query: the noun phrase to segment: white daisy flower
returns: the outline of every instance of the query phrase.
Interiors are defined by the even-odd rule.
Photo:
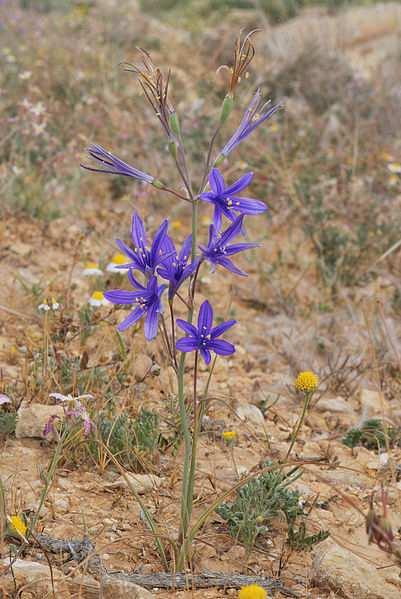
[[[110,305],[110,302],[104,297],[104,293],[100,291],[94,291],[88,301],[91,306],[97,307]]]
[[[396,174],[401,174],[401,163],[393,162],[388,164],[387,163],[387,168],[391,173]]]
[[[94,262],[87,262],[84,269],[82,273],[85,276],[99,276],[103,274],[103,271],[100,269],[98,264]]]
[[[51,300],[46,300],[38,306],[38,310],[43,312],[47,312],[51,310],[55,311],[59,310],[61,306],[60,305],[56,300],[55,298],[51,298]]]
[[[119,267],[129,263],[129,259],[123,254],[119,253],[115,255],[114,255],[110,263],[107,265],[106,270],[110,272],[113,272],[121,274],[125,274],[125,270],[118,268]]]
[[[70,394],[66,395],[56,392],[52,393],[51,392],[48,396],[59,401],[65,402],[78,401],[85,399],[94,399],[93,395],[89,394],[85,394],[74,397]]]

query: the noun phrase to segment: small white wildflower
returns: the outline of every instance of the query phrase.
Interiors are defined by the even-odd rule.
[[[56,392],[52,393],[51,392],[48,396],[59,401],[65,402],[69,402],[78,401],[85,399],[94,399],[93,395],[89,394],[84,394],[74,397],[70,394],[66,395]]]
[[[129,263],[129,262],[128,258],[124,255],[120,253],[115,255],[114,255],[111,261],[107,266],[106,269],[108,272],[112,272],[120,274],[125,274],[126,270],[119,268],[119,267]]]
[[[99,276],[103,274],[103,271],[100,269],[98,264],[94,262],[87,262],[84,269],[81,273],[85,276]]]
[[[387,163],[387,168],[391,173],[396,174],[401,174],[401,163],[393,162],[388,164]]]
[[[51,300],[45,300],[38,306],[38,310],[43,312],[47,312],[51,310],[56,311],[60,309],[60,305],[56,300],[55,298],[51,298]]]
[[[104,296],[103,292],[99,291],[94,291],[88,301],[90,305],[95,307],[106,306],[110,304],[110,303]]]
[[[43,103],[42,102],[38,102],[38,103],[30,107],[30,111],[34,116],[38,117],[42,115],[46,112],[46,109]]]
[[[32,73],[31,71],[24,71],[19,74],[19,79],[22,80],[27,80],[31,77]]]

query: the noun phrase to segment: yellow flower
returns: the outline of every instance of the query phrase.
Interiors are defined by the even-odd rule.
[[[94,291],[91,296],[89,300],[88,299],[89,304],[95,307],[104,306],[109,305],[110,303],[104,296],[103,292],[99,291]]]
[[[311,393],[315,391],[318,387],[319,383],[319,379],[317,375],[311,371],[304,371],[299,373],[295,381],[295,386],[296,390],[305,393]]]
[[[179,220],[173,220],[171,223],[171,225],[172,229],[177,230],[181,229],[183,226],[182,222]]]
[[[391,173],[396,174],[401,174],[401,164],[396,162],[392,162],[392,163],[387,164],[387,168]]]
[[[20,535],[24,537],[26,533],[27,529],[27,527],[23,519],[18,515],[14,515],[10,517],[10,522],[12,526],[13,531],[17,532]]]
[[[87,262],[82,272],[83,276],[99,276],[103,274],[101,269],[100,269],[98,264],[95,262]]]
[[[222,433],[222,437],[227,443],[235,441],[237,437],[237,433],[234,431],[225,431]]]
[[[265,589],[257,584],[247,586],[243,587],[239,592],[238,599],[267,599],[267,593]]]
[[[110,272],[115,272],[121,274],[126,274],[126,271],[119,268],[119,266],[125,265],[129,263],[129,259],[123,254],[119,253],[114,255],[110,263],[107,265],[106,270]]]

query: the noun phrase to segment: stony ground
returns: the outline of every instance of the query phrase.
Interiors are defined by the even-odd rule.
[[[390,521],[398,542],[401,525],[398,441],[381,448],[347,447],[341,441],[348,430],[375,416],[396,429],[400,426],[399,253],[390,229],[382,228],[387,241],[373,236],[349,268],[359,274],[351,283],[340,269],[349,249],[336,261],[336,286],[319,273],[325,258],[315,236],[306,234],[311,205],[299,203],[298,181],[316,158],[310,139],[318,132],[318,154],[339,167],[335,172],[311,172],[311,192],[341,204],[344,223],[360,211],[365,198],[380,198],[379,217],[386,226],[396,220],[401,197],[396,158],[400,148],[387,121],[378,148],[371,116],[358,122],[348,137],[342,117],[352,91],[325,90],[330,109],[315,109],[306,89],[315,75],[309,69],[293,89],[273,71],[292,73],[287,40],[294,40],[291,50],[305,60],[305,26],[326,34],[327,50],[346,60],[357,82],[361,77],[381,115],[381,91],[372,85],[379,69],[388,88],[394,87],[399,61],[400,6],[390,5],[336,17],[308,13],[261,36],[258,47],[258,78],[278,92],[288,94],[287,114],[265,139],[253,142],[226,171],[234,179],[239,168],[260,169],[254,194],[271,202],[272,214],[250,222],[249,235],[265,241],[261,252],[238,260],[250,275],[245,280],[202,271],[199,284],[200,299],[211,298],[219,316],[239,320],[231,338],[238,350],[230,359],[217,361],[200,441],[195,516],[241,477],[256,474],[267,460],[284,460],[292,431],[301,410],[300,398],[292,392],[294,377],[303,369],[318,371],[322,381],[291,459],[304,473],[294,485],[309,512],[308,531],[328,530],[331,536],[308,551],[289,551],[285,544],[286,525],[278,516],[265,538],[250,551],[230,536],[221,518],[214,513],[196,539],[193,571],[279,577],[284,585],[306,598],[392,599],[400,596],[401,585],[397,560],[367,541],[366,517],[373,491],[376,513],[382,513],[381,494],[384,489]],[[169,216],[176,239],[183,240],[189,225],[188,208],[140,187],[124,187],[89,174],[77,175],[80,152],[90,140],[131,148],[137,158],[154,146],[154,155],[143,160],[162,171],[168,158],[156,158],[162,146],[153,129],[145,130],[140,116],[133,135],[127,133],[130,104],[143,111],[142,98],[118,78],[109,80],[105,66],[132,55],[135,45],[149,44],[161,61],[175,69],[181,110],[188,110],[187,125],[205,125],[207,120],[198,109],[191,68],[210,85],[213,77],[205,74],[230,56],[231,31],[245,17],[250,27],[261,19],[260,13],[232,13],[230,22],[202,32],[173,31],[171,24],[138,13],[113,27],[108,21],[111,2],[95,8],[90,22],[81,23],[82,15],[40,17],[35,35],[52,26],[77,34],[67,41],[67,56],[49,57],[50,87],[38,88],[51,44],[28,35],[20,56],[10,36],[2,50],[11,69],[16,62],[22,86],[32,46],[37,48],[31,86],[19,91],[4,77],[0,95],[7,109],[9,132],[20,140],[8,150],[7,163],[0,167],[6,208],[0,226],[0,390],[12,398],[12,410],[19,412],[15,434],[1,434],[0,472],[7,514],[35,514],[55,444],[40,437],[46,420],[55,410],[48,393],[90,392],[94,397],[93,409],[100,412],[111,395],[117,410],[136,415],[143,408],[158,413],[166,448],[144,460],[134,483],[165,533],[174,537],[178,521],[182,447],[171,442],[177,422],[174,378],[162,347],[156,342],[145,345],[141,328],[124,336],[128,355],[122,360],[115,326],[123,314],[105,307],[85,312],[92,291],[115,286],[119,275],[105,275],[100,282],[83,276],[84,263],[94,260],[105,266],[115,252],[113,239],[128,236],[132,207],[146,215],[147,226],[153,231],[162,217]],[[89,537],[107,570],[146,574],[163,571],[138,505],[115,467],[83,458],[79,450],[63,456],[41,512],[37,531],[62,539]],[[16,588],[26,587],[21,596],[53,596],[48,572],[53,571],[56,597],[217,598],[236,595],[236,590],[144,591],[125,586],[99,589],[99,577],[74,562],[67,563],[30,545],[20,557],[37,563],[0,579],[4,597],[16,596]],[[46,320],[37,308],[44,298],[55,297],[62,307]],[[47,133],[28,148],[29,127],[46,123]],[[26,96],[31,107],[42,101],[49,113],[35,121],[35,111],[20,106]],[[214,54],[210,62],[188,51],[207,43]],[[223,430],[236,430],[238,437],[232,452],[221,438]],[[0,534],[3,567],[10,552],[10,539]],[[71,62],[76,88],[66,86],[64,67]],[[207,236],[208,209],[201,211],[200,237]],[[100,32],[106,45],[97,54],[94,34]],[[64,117],[67,130],[63,141],[55,130]],[[44,339],[51,359],[43,375]],[[201,368],[199,388],[206,384],[208,371]],[[79,65],[79,55],[73,41],[88,54]],[[169,39],[161,48],[154,32]],[[12,90],[20,95],[11,112]],[[324,205],[328,219],[339,222]],[[28,110],[34,122],[22,121]],[[195,152],[200,139],[189,141]],[[18,194],[30,199],[18,205]],[[20,173],[28,163],[32,171]],[[136,27],[130,39],[129,24]]]

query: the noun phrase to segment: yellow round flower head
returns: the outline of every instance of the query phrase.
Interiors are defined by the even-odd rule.
[[[10,517],[10,522],[12,526],[12,529],[22,536],[25,536],[27,529],[27,527],[23,519],[18,515],[14,515]]]
[[[115,254],[112,259],[112,263],[116,264],[117,265],[123,265],[128,263],[129,261],[127,257],[123,254],[119,253],[117,254]]]
[[[315,391],[318,387],[319,383],[319,378],[314,372],[310,371],[304,371],[299,373],[295,381],[295,386],[296,390],[305,393],[311,393]]]
[[[237,435],[236,431],[226,431],[222,432],[222,437],[224,441],[228,442],[232,442],[236,440],[237,436]]]
[[[262,587],[256,584],[243,587],[239,592],[238,599],[267,599],[268,596],[266,590]]]

